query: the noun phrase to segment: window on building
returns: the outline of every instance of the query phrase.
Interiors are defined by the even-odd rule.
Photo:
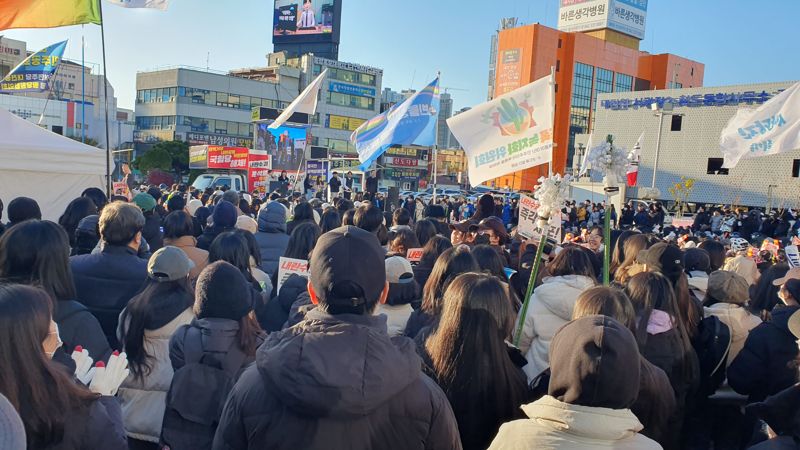
[[[558,48],[562,48],[562,39],[559,38],[558,41]]]
[[[682,118],[684,118],[680,115],[673,115],[671,118],[671,126],[670,130],[673,131],[681,131],[682,127]]]
[[[68,89],[73,90],[75,89],[75,84],[73,83],[68,83]]]
[[[556,66],[555,71],[558,72],[560,71],[560,60],[557,60],[556,62]]]
[[[64,127],[55,125],[53,126],[52,127],[52,132],[60,135],[63,135],[63,128]]]
[[[800,159],[795,159],[793,160],[792,173],[792,177],[796,178],[800,177]]]
[[[730,170],[722,167],[724,162],[724,158],[708,158],[707,169],[707,174],[712,175],[728,175]]]
[[[368,97],[363,97],[333,92],[329,92],[328,103],[334,105],[370,110],[374,109],[374,98]]]
[[[594,126],[595,116],[594,112],[596,111],[597,101],[598,95],[604,93],[609,93],[613,92],[613,71],[601,68],[597,68],[596,73],[596,77],[592,94],[592,106],[591,123],[590,132]]]
[[[576,61],[573,81],[572,96],[570,108],[570,118],[568,156],[568,161],[571,160],[574,154],[574,139],[575,135],[589,132],[589,122],[592,99],[592,83],[594,75],[594,67]]]
[[[625,74],[619,73],[615,73],[615,83],[614,92],[629,92],[633,90],[633,77]]]

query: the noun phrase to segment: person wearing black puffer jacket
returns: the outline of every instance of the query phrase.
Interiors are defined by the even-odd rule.
[[[798,355],[797,339],[789,329],[789,318],[800,309],[797,299],[800,299],[800,280],[788,280],[784,279],[776,279],[774,283],[782,286],[779,292],[783,305],[776,306],[772,311],[772,321],[762,323],[750,331],[743,348],[728,368],[727,377],[729,385],[738,393],[749,396],[750,401],[763,401],[766,397],[773,395],[793,385],[797,380],[797,367],[794,363]]]
[[[458,450],[462,448],[456,421],[446,396],[438,386],[421,371],[421,360],[411,339],[388,337],[386,316],[373,314],[377,304],[386,300],[388,289],[384,267],[385,254],[374,234],[351,226],[331,230],[320,238],[311,256],[309,293],[318,307],[309,313],[303,322],[289,329],[270,334],[257,352],[255,364],[246,369],[229,396],[222,413],[212,449],[217,450],[277,448],[327,449],[445,449]]]

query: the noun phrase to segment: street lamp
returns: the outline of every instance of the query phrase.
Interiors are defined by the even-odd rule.
[[[677,113],[673,113],[673,104],[670,102],[665,102],[663,107],[659,108],[658,104],[654,102],[651,106],[652,111],[654,112],[654,116],[659,117],[659,125],[657,137],[657,141],[653,172],[651,187],[651,191],[656,192],[656,177],[660,153],[660,144],[663,127],[663,119],[665,115],[670,116],[683,116],[683,114]]]

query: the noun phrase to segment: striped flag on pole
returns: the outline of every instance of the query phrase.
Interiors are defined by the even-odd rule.
[[[636,187],[638,180],[638,173],[639,167],[641,146],[644,138],[644,131],[642,133],[628,156],[629,163],[628,164],[626,173],[627,177],[627,185],[630,187]]]

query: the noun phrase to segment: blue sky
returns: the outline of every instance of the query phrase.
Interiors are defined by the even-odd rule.
[[[486,99],[490,37],[502,17],[518,17],[525,23],[541,23],[555,28],[556,24],[559,0],[343,0],[343,19],[339,59],[383,68],[384,86],[399,90],[410,87],[419,89],[433,79],[437,70],[442,71],[442,86],[465,90],[452,90],[456,109],[480,103]],[[109,78],[116,89],[120,107],[134,107],[136,72],[172,65],[206,66],[207,56],[210,68],[221,70],[265,65],[265,54],[271,52],[272,0],[172,0],[168,11],[128,10],[104,3]],[[798,80],[800,66],[789,44],[795,41],[796,18],[800,15],[800,2],[793,0],[772,0],[765,2],[738,0],[650,0],[646,35],[640,49],[654,53],[669,52],[706,63],[704,85],[711,86],[767,81]],[[11,38],[27,40],[29,49],[38,49],[65,38],[71,39],[65,56],[80,60],[81,26],[45,30],[7,30],[0,33]],[[100,63],[100,27],[88,24],[84,29],[87,42],[87,62]]]

